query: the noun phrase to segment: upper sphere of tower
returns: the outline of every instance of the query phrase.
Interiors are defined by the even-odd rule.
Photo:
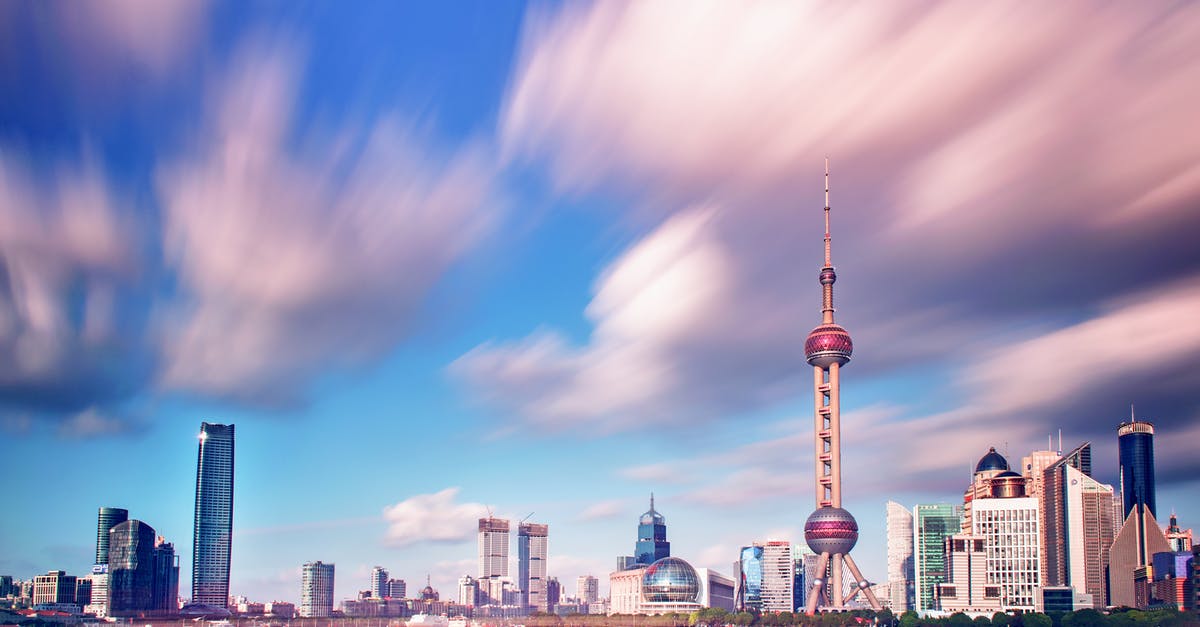
[[[812,330],[805,341],[805,355],[809,364],[817,367],[826,368],[835,363],[843,365],[850,361],[853,349],[853,344],[849,334],[842,326],[832,323],[819,325]]]
[[[988,452],[979,460],[975,469],[976,473],[991,471],[1008,471],[1010,467],[1006,459],[998,453],[994,447],[990,447]]]

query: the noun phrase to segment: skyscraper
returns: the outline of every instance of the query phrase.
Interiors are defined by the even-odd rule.
[[[406,584],[405,580],[399,579],[389,579],[387,589],[388,591],[386,596],[395,599],[402,599],[406,598]]]
[[[739,611],[762,612],[762,590],[764,575],[763,546],[759,544],[741,548],[736,570],[738,578],[735,594],[735,606]]]
[[[805,612],[814,615],[823,596],[828,606],[840,610],[860,590],[874,610],[882,607],[849,554],[858,540],[858,526],[853,516],[842,507],[840,436],[840,368],[850,362],[853,346],[849,333],[834,321],[833,286],[836,280],[836,273],[831,261],[831,248],[828,158],[826,159],[825,182],[825,208],[824,263],[819,272],[819,282],[822,286],[822,323],[811,331],[805,341],[805,357],[813,368],[814,382],[814,446],[816,509],[806,521],[804,531],[807,545],[819,554],[818,571],[829,575],[827,582],[820,575],[810,586]],[[859,584],[849,595],[842,595],[843,569]]]
[[[491,517],[478,519],[478,557],[479,563],[478,578],[481,605],[501,604],[503,596],[502,578],[508,577],[509,539],[510,524],[508,520]]]
[[[1103,609],[1107,603],[1108,589],[1105,568],[1109,561],[1109,550],[1114,538],[1114,492],[1112,486],[1101,484],[1083,472],[1077,465],[1084,456],[1090,458],[1090,443],[1085,442],[1044,471],[1042,502],[1044,527],[1043,532],[1045,586],[1071,586],[1078,592],[1092,595],[1093,608]]]
[[[124,509],[111,507],[100,507],[98,514],[97,536],[95,564],[108,564],[109,531],[115,526],[128,520],[128,511]]]
[[[173,544],[165,541],[164,537],[158,536],[155,541],[153,552],[154,570],[154,580],[152,590],[152,609],[168,615],[175,614],[178,610],[179,574],[178,557],[175,552]]]
[[[334,599],[335,565],[317,561],[304,564],[302,568],[302,578],[301,605],[299,613],[302,618],[317,617],[327,617],[332,614]]]
[[[228,601],[233,511],[234,476],[234,425],[211,424],[203,421],[199,439],[195,503],[192,588],[192,603],[226,607]]]
[[[128,520],[113,527],[110,531],[108,562],[109,570],[109,604],[108,611],[110,616],[132,616],[150,610],[154,607],[155,556],[154,552],[156,536],[153,528],[140,520]]]
[[[638,539],[635,546],[635,560],[637,564],[649,565],[662,558],[670,556],[670,544],[666,538],[666,531],[665,518],[655,510],[654,497],[651,493],[650,500],[650,509],[639,518],[638,533]]]
[[[591,604],[596,603],[599,599],[599,582],[597,578],[591,575],[582,575],[577,578],[577,584],[576,595],[578,600],[583,603]]]
[[[549,611],[546,583],[546,573],[548,549],[548,525],[522,522],[518,526],[518,585],[521,590],[522,606],[528,610],[544,612]]]
[[[1025,478],[1015,472],[1007,471],[992,479],[993,490],[992,497],[975,501],[972,522],[971,536],[983,539],[987,554],[986,565],[987,584],[999,586],[999,596],[1003,610],[1035,611],[1036,607],[1035,592],[1044,583],[1041,574],[1041,534],[1037,499],[1024,495]]]
[[[1119,426],[1118,437],[1120,476],[1123,512],[1123,518],[1127,518],[1135,505],[1144,505],[1151,515],[1156,517],[1153,444],[1154,426],[1148,422],[1134,420]]]
[[[919,612],[934,609],[934,587],[938,584],[946,581],[945,544],[947,538],[961,531],[962,510],[960,506],[948,504],[919,504],[914,509],[914,542],[915,610]]]
[[[370,586],[371,598],[380,599],[388,596],[388,586],[389,574],[387,570],[380,566],[375,566],[372,571],[370,578]]]
[[[898,614],[913,608],[915,604],[914,557],[914,523],[913,514],[906,508],[898,503],[889,501],[886,508],[887,514],[886,521],[888,544],[888,587],[891,609]]]
[[[793,587],[795,580],[795,564],[791,543],[787,541],[769,541],[762,548],[761,611],[766,612],[791,612],[795,610]]]

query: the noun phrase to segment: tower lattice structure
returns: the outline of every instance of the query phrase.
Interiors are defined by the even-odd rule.
[[[814,384],[814,447],[816,509],[805,522],[805,538],[810,548],[819,555],[816,577],[808,590],[805,613],[812,616],[823,599],[823,606],[834,610],[841,609],[860,592],[866,597],[872,608],[879,610],[881,606],[870,586],[849,554],[858,540],[858,526],[853,516],[842,507],[840,432],[840,369],[850,361],[853,345],[849,333],[834,321],[833,291],[836,275],[831,259],[829,184],[829,164],[825,161],[825,206],[824,263],[819,272],[819,281],[822,286],[822,322],[810,332],[805,343],[805,354],[808,363],[813,366]],[[857,584],[843,597],[843,578],[848,574]]]

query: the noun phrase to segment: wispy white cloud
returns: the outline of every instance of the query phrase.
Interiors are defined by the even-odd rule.
[[[596,521],[613,519],[626,513],[626,502],[619,500],[607,500],[594,503],[583,509],[578,515],[576,519],[580,521]]]
[[[385,508],[384,517],[388,525],[384,540],[385,544],[392,547],[402,547],[421,542],[439,542],[443,543],[464,542],[476,536],[478,519],[488,514],[488,508],[482,503],[456,503],[459,487],[445,489],[433,494],[416,495]]]

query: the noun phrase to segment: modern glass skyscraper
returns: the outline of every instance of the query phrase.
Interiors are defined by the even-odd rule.
[[[153,609],[166,614],[172,615],[178,612],[178,591],[179,574],[178,557],[175,553],[173,544],[160,537],[156,538],[153,553],[154,560]]]
[[[666,538],[666,529],[665,518],[655,510],[653,493],[650,499],[650,509],[640,517],[638,528],[638,539],[635,546],[635,559],[637,564],[649,565],[660,559],[670,556],[670,544]]]
[[[300,616],[304,618],[317,617],[329,617],[333,612],[335,565],[317,561],[304,564],[302,570],[302,582]]]
[[[914,520],[912,512],[900,504],[890,501],[886,505],[886,521],[888,544],[888,588],[892,610],[898,614],[913,608],[915,603],[914,566]]]
[[[735,606],[739,611],[760,612],[762,608],[763,558],[763,548],[760,544],[741,548],[738,566],[738,587],[736,593]]]
[[[521,590],[522,606],[528,610],[547,612],[551,609],[548,604],[546,572],[548,551],[548,524],[522,523],[518,524],[518,584]]]
[[[95,564],[108,564],[109,542],[109,531],[117,525],[128,520],[128,511],[124,509],[111,507],[100,507],[98,515],[97,536]]]
[[[946,580],[945,539],[961,531],[962,515],[962,506],[949,504],[927,504],[914,507],[914,538],[915,608],[918,612],[934,609],[934,587]]]
[[[1119,456],[1123,519],[1128,517],[1135,504],[1140,504],[1156,518],[1153,444],[1154,428],[1150,422],[1135,421],[1119,425],[1118,436]]]
[[[155,558],[154,552],[156,536],[153,528],[139,520],[128,520],[113,527],[110,532],[108,561],[109,571],[109,606],[108,611],[110,616],[130,616],[153,609],[154,603]]]
[[[1076,464],[1085,456],[1090,458],[1090,443],[1085,443],[1044,471],[1042,506],[1043,511],[1044,581],[1046,586],[1072,586],[1077,591],[1092,595],[1094,607],[1102,610],[1107,604],[1108,588],[1105,570],[1109,563],[1109,551],[1114,539],[1114,496],[1112,486],[1101,484],[1087,475]]]
[[[234,425],[211,424],[203,421],[199,438],[195,506],[192,587],[192,602],[225,608],[228,603],[233,508],[234,468]]]

